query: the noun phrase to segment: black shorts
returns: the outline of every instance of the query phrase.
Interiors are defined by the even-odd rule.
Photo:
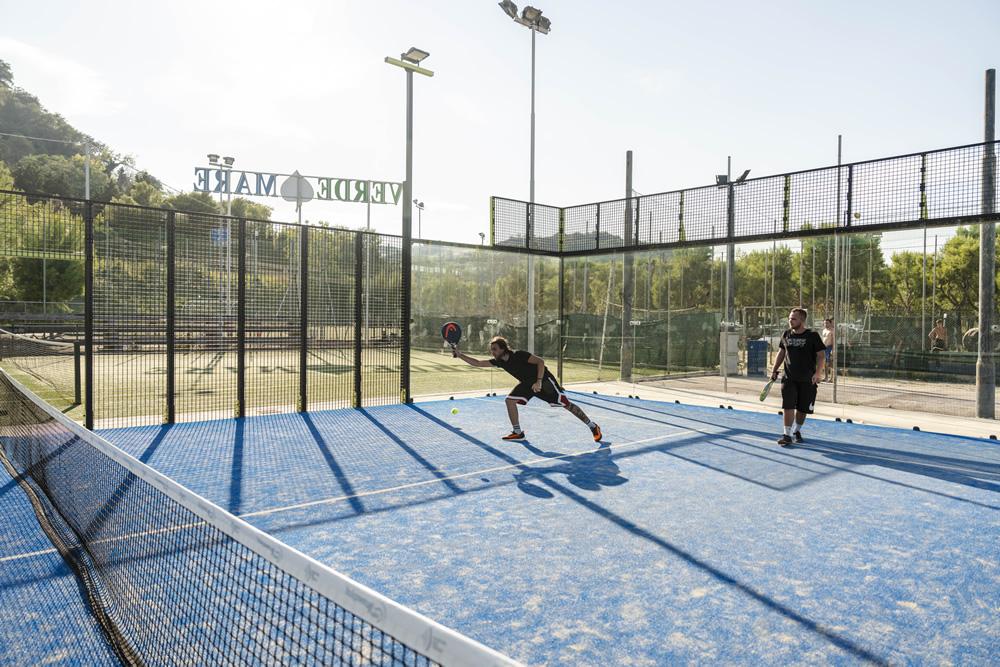
[[[533,398],[537,398],[555,406],[567,407],[570,403],[563,390],[553,378],[549,377],[545,377],[542,381],[541,391],[538,393],[533,392],[531,383],[520,383],[512,389],[508,396],[523,405]]]
[[[783,409],[792,409],[805,414],[812,414],[817,396],[817,386],[810,381],[802,382],[787,379],[783,379],[781,392]]]

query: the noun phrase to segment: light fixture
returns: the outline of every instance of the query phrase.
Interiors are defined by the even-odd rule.
[[[227,167],[231,167],[235,161],[235,157],[227,156],[222,158],[225,166]]]
[[[218,165],[219,157],[221,157],[217,154],[212,153],[207,156],[210,164],[213,165]]]
[[[751,170],[750,169],[746,169],[740,176],[736,181],[736,183],[741,183],[745,181],[749,174]]]
[[[516,21],[518,18],[517,11],[517,7],[515,3],[510,0],[504,0],[498,4],[508,16]]]
[[[536,23],[543,12],[531,6],[526,6],[522,11],[522,18],[530,23]]]
[[[407,52],[401,55],[401,59],[407,62],[419,65],[419,63],[430,55],[430,53],[415,47],[411,47]]]
[[[719,186],[727,185],[729,181],[728,179],[728,175],[724,174],[716,175],[716,185]]]
[[[551,27],[551,21],[546,17],[540,16],[537,21],[537,30],[545,34],[549,34]]]

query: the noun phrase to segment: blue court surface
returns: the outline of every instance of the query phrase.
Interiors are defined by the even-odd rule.
[[[137,457],[280,539],[402,603],[528,664],[649,665],[679,662],[761,664],[813,663],[996,664],[1000,649],[1000,445],[990,441],[815,420],[804,428],[807,444],[778,448],[779,416],[576,393],[569,395],[602,426],[606,438],[598,447],[584,425],[560,408],[532,405],[520,411],[528,442],[502,442],[508,424],[502,398],[470,399],[103,431],[102,435]]]
[[[111,665],[120,664],[101,632],[99,625],[90,612],[73,573],[41,529],[27,497],[18,483],[0,465],[0,566],[0,665]]]

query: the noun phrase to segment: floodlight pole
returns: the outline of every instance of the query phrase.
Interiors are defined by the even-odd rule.
[[[528,227],[526,231],[526,246],[530,247],[534,231],[535,177],[535,37],[536,32],[533,27],[529,27],[531,34],[531,79],[530,112],[530,163],[529,186],[529,204]],[[527,335],[526,346],[528,351],[535,353],[535,291],[534,256],[529,254],[527,260]]]
[[[411,403],[410,380],[410,340],[411,294],[412,239],[412,202],[413,182],[412,169],[413,103],[413,73],[416,72],[429,77],[433,76],[433,72],[419,66],[423,59],[427,57],[426,53],[411,59],[410,54],[416,50],[412,49],[400,59],[386,57],[385,62],[404,69],[406,73],[406,136],[405,159],[405,180],[403,186],[401,273],[402,306],[401,327],[401,398],[402,403]]]

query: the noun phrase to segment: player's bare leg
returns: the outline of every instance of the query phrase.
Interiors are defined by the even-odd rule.
[[[509,419],[512,426],[512,432],[508,435],[503,437],[504,440],[523,440],[525,436],[519,425],[519,418],[517,406],[518,400],[508,397],[505,402]]]
[[[566,401],[564,406],[567,410],[590,428],[595,441],[600,441],[603,435],[599,426],[588,417],[581,408],[572,402]]]

